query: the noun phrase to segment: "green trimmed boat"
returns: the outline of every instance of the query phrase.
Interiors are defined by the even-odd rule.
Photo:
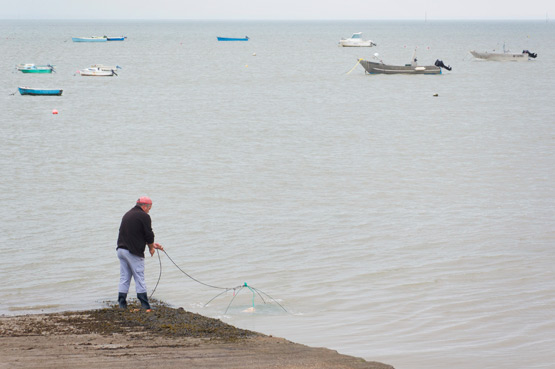
[[[51,73],[54,71],[54,67],[51,65],[45,65],[25,64],[21,64],[17,66],[17,69],[23,73]]]

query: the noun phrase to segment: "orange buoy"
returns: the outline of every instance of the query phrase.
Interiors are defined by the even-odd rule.
[[[52,112],[52,114],[56,115],[57,113],[58,115],[58,111],[55,109],[53,109]]]

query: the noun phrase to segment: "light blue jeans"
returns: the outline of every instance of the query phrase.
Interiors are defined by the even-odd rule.
[[[127,249],[117,248],[117,254],[120,261],[120,278],[118,290],[119,293],[128,293],[132,277],[135,281],[136,293],[146,293],[147,291],[144,274],[145,267],[144,266],[144,258],[131,254]]]

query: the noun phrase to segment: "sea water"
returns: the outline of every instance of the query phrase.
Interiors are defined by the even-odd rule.
[[[154,298],[240,327],[393,365],[398,369],[465,368],[553,368],[555,360],[555,167],[555,74],[554,27],[552,22],[346,21],[342,22],[98,21],[5,21],[0,21],[0,100],[1,223],[0,313],[9,315],[98,308],[116,300],[119,270],[115,247],[120,219],[140,195],[149,195],[155,203],[151,211],[156,240],[164,245],[168,254],[146,258],[147,284]],[[433,76],[366,75],[357,60],[375,57],[393,65],[408,63],[415,49],[420,65],[441,59],[454,70]],[[474,61],[468,50],[502,50],[503,46],[519,53],[524,48],[539,54],[537,59],[523,64]],[[117,78],[82,77],[76,72],[93,64],[118,65]],[[338,40],[360,31],[379,46],[371,48],[339,48]],[[56,72],[50,75],[24,75],[13,68],[19,63],[54,64]],[[17,86],[64,89],[62,97],[19,96]],[[124,42],[72,43],[71,36],[128,36]],[[216,36],[251,37],[248,42],[216,42]]]

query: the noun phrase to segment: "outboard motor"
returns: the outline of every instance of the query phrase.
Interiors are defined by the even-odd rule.
[[[440,60],[438,58],[435,62],[435,66],[446,69],[446,70],[451,71],[453,67],[447,66]]]
[[[523,50],[523,52],[521,53],[525,54],[529,54],[527,55],[531,58],[535,58],[537,57],[537,53],[534,53],[527,50]]]

